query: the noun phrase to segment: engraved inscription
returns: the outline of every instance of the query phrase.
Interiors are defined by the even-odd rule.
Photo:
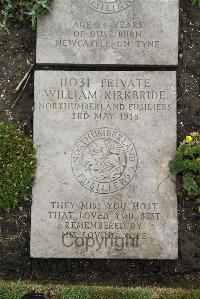
[[[106,14],[116,13],[121,11],[129,7],[135,0],[84,0],[84,1],[89,7],[95,11]]]
[[[54,71],[44,70],[35,72],[34,140],[37,151],[38,167],[36,179],[33,189],[31,246],[31,256],[35,258],[84,258],[129,259],[177,259],[177,212],[175,186],[169,174],[168,163],[173,156],[176,146],[176,73],[171,71],[97,71]]]
[[[136,150],[132,142],[122,133],[115,129],[109,128],[98,128],[90,131],[80,138],[73,150],[72,157],[72,167],[75,177],[82,186],[91,191],[96,193],[105,194],[112,193],[125,187],[132,179],[135,174],[137,166],[137,155]]]
[[[53,64],[116,65],[177,65],[178,49],[178,0],[155,0],[151,1],[147,0],[140,1],[132,0],[57,0],[52,2],[51,14],[38,19],[37,50],[37,63],[44,64]]]

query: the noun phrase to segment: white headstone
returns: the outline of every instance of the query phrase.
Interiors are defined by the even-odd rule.
[[[61,71],[36,71],[35,80],[34,142],[37,149],[38,166],[36,180],[33,192],[31,243],[31,256],[39,258],[105,258],[128,259],[176,259],[178,254],[177,237],[178,233],[177,222],[177,208],[175,184],[169,173],[168,163],[174,155],[176,147],[176,73],[172,71],[137,72],[125,71],[121,72]]]
[[[94,64],[139,65],[177,65],[178,59],[178,21],[179,8],[179,0],[93,0],[53,0],[51,13],[41,18],[38,25],[37,44],[37,63],[44,64]]]

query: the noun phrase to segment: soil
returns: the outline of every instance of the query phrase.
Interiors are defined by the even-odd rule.
[[[31,259],[29,255],[31,207],[31,197],[25,201],[22,207],[13,211],[0,211],[0,279],[27,279],[42,282],[57,281],[61,282],[115,285],[140,285],[186,287],[200,287],[200,215],[196,210],[195,201],[188,199],[182,188],[181,180],[179,178],[177,182],[179,210],[179,259],[175,261],[117,260],[105,260],[37,259]],[[35,40],[36,34],[27,23],[22,26],[10,23],[11,35],[0,34],[0,120],[5,121],[9,120],[15,123],[19,122],[25,124],[26,132],[30,133],[32,129],[33,107],[33,74],[15,107],[10,109],[18,95],[13,91],[35,60]],[[180,37],[178,77],[178,143],[186,134],[200,129],[200,101],[199,97],[200,47],[199,31],[200,27],[200,9],[196,6],[192,6],[190,0],[180,0]]]

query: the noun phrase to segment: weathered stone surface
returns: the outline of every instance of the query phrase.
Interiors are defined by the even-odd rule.
[[[32,257],[95,258],[173,259],[177,258],[177,211],[175,185],[169,173],[168,162],[173,157],[176,146],[176,72],[94,72],[78,71],[74,72],[58,71],[36,71],[35,81],[34,141],[37,148],[38,164],[37,176],[33,192],[31,244],[31,253]]]
[[[141,65],[176,65],[178,60],[178,0],[93,0],[54,0],[52,3],[52,13],[42,17],[38,25],[37,44],[37,63],[46,64],[108,64]]]

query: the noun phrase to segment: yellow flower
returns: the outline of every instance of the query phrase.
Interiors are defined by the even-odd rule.
[[[187,142],[185,143],[190,143],[193,139],[190,135],[186,136],[185,140]]]

